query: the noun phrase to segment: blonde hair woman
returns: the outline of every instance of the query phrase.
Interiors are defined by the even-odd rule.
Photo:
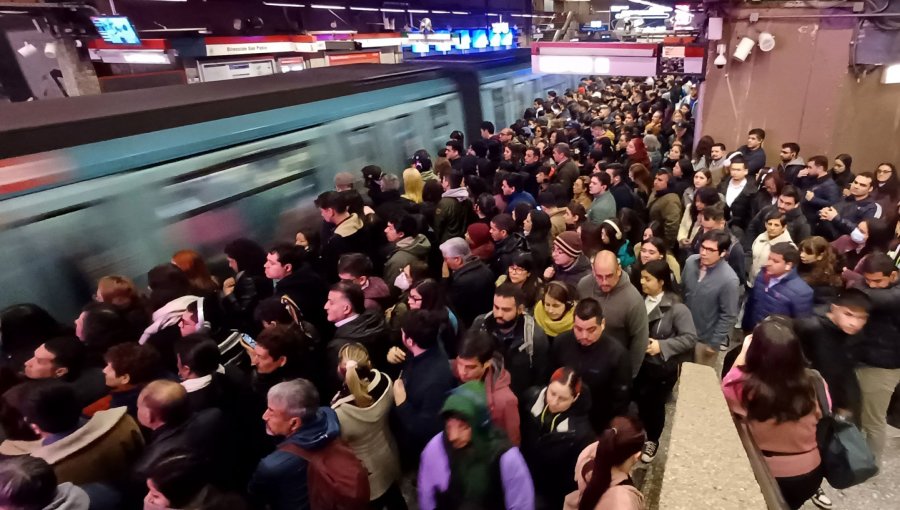
[[[404,501],[398,482],[401,474],[397,446],[389,426],[389,415],[394,403],[391,377],[373,368],[367,349],[360,343],[347,343],[339,350],[338,376],[344,383],[332,401],[331,406],[337,415],[341,426],[341,435],[368,470],[369,476],[371,507],[376,508],[386,507],[394,508]]]
[[[418,169],[414,168],[408,168],[402,173],[404,188],[404,192],[403,197],[417,204],[422,204],[422,193],[424,186],[424,182]]]

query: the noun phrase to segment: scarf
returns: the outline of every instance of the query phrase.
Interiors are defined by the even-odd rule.
[[[548,337],[555,337],[573,328],[574,320],[574,307],[570,307],[559,320],[554,320],[549,317],[544,306],[543,299],[537,303],[534,309],[534,316],[535,320],[544,331]]]
[[[455,449],[444,436],[444,446],[447,453],[451,472],[451,480],[447,490],[458,490],[457,496],[462,502],[476,505],[484,502],[491,492],[494,479],[493,473],[498,459],[512,446],[504,434],[493,425],[488,409],[484,386],[481,381],[470,381],[454,389],[446,401],[441,411],[443,417],[451,416],[466,421],[472,429],[471,443],[461,449]]]

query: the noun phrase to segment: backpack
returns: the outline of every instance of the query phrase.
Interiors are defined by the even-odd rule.
[[[306,450],[292,443],[282,444],[279,449],[303,458],[308,462],[307,478],[310,508],[317,510],[363,510],[369,508],[370,492],[367,470],[346,443],[341,438],[336,438],[320,450]]]
[[[825,477],[831,486],[837,489],[844,489],[862,483],[876,474],[878,470],[874,457],[859,429],[851,422],[840,416],[836,416],[831,412],[826,395],[825,382],[818,372],[815,371],[815,387],[817,399],[823,414],[817,425],[817,438]]]

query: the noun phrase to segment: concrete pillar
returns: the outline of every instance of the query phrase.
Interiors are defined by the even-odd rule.
[[[86,54],[79,51],[75,44],[75,40],[70,38],[57,39],[56,52],[66,91],[70,96],[101,94],[100,84],[92,64]]]

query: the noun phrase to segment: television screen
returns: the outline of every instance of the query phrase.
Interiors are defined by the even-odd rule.
[[[116,44],[139,45],[141,42],[136,31],[127,17],[121,16],[105,16],[101,17],[90,17],[103,40],[111,44]]]

